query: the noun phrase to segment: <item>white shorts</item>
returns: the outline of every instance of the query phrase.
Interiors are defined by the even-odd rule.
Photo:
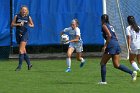
[[[69,47],[71,47],[75,49],[77,53],[78,52],[82,52],[83,51],[83,47],[82,43],[78,42],[80,43],[70,43]]]
[[[140,49],[135,49],[137,50],[131,50],[130,54],[131,53],[132,54],[136,54],[136,55],[140,54]]]

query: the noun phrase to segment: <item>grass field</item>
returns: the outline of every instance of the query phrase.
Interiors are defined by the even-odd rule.
[[[81,64],[74,59],[72,61],[72,72],[68,73],[63,72],[66,70],[65,60],[48,60],[42,59],[44,60],[31,60],[33,65],[33,67],[29,72],[24,61],[23,65],[22,70],[18,72],[14,71],[18,63],[16,62],[19,60],[14,60],[0,61],[0,93],[138,93],[140,90],[140,77],[138,78],[136,82],[132,82],[131,79],[130,75],[120,71],[113,68],[111,61],[107,64],[107,80],[108,84],[106,85],[100,85],[96,84],[100,81],[100,67],[99,65],[100,59],[86,59],[87,62],[83,68],[79,68],[79,64]],[[132,69],[128,61],[126,61],[122,60],[121,63],[126,65],[130,68]]]

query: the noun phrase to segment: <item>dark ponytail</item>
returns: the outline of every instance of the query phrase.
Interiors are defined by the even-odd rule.
[[[128,16],[127,19],[129,25],[131,25],[131,27],[135,32],[139,32],[140,29],[137,24],[134,17],[132,16]]]
[[[101,17],[102,24],[106,23],[110,24],[109,21],[109,16],[107,14],[103,14]]]

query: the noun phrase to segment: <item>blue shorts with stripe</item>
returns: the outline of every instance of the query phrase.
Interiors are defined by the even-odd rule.
[[[119,54],[121,53],[121,49],[120,46],[115,46],[111,47],[108,47],[105,49],[105,53],[108,54],[112,55]]]

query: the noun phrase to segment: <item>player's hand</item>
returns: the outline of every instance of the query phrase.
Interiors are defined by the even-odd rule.
[[[131,48],[129,47],[128,46],[128,51],[131,52]]]
[[[24,22],[23,20],[20,24],[20,26],[24,26]]]
[[[102,48],[102,52],[105,52],[106,46],[105,46]]]
[[[20,35],[21,38],[22,36],[22,34],[18,34]]]
[[[69,40],[64,43],[65,44],[67,44],[71,42]]]

